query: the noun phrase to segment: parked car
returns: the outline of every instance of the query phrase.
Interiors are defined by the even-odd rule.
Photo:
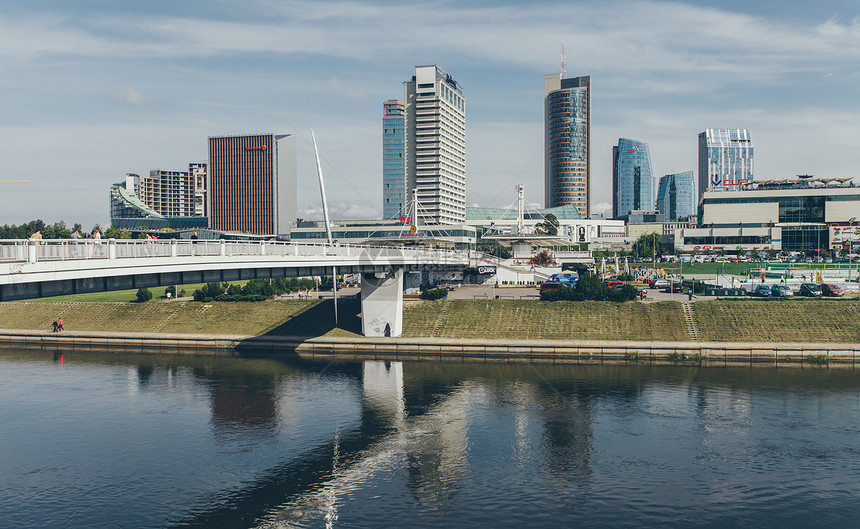
[[[567,272],[569,273],[553,274],[544,282],[539,287],[539,292],[558,290],[561,286],[574,288],[580,276],[575,272]]]
[[[758,285],[753,294],[760,297],[769,297],[772,295],[771,286],[764,284],[760,284],[762,285]]]
[[[832,284],[821,284],[821,288],[822,296],[835,297],[844,297],[844,291],[836,285]]]
[[[682,292],[682,283],[680,282],[670,282],[663,290],[663,291],[668,293],[675,292]]]
[[[786,285],[777,284],[771,287],[771,295],[775,297],[792,297],[793,293],[790,287]]]
[[[653,289],[661,289],[665,288],[669,286],[669,282],[667,280],[663,279],[652,279],[649,283],[649,287]]]
[[[626,283],[623,281],[612,280],[614,281],[608,281],[607,286],[609,288],[622,288]]]
[[[811,297],[818,297],[822,295],[821,289],[818,284],[812,283],[802,283],[798,292],[799,295]]]

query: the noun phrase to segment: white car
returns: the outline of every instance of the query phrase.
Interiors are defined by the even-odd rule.
[[[786,285],[772,285],[771,290],[772,296],[777,297],[793,297],[793,291]]]

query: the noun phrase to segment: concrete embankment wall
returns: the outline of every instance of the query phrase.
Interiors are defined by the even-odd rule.
[[[247,353],[260,354],[294,354],[305,358],[448,361],[563,363],[586,364],[699,365],[717,367],[733,365],[753,365],[757,366],[853,368],[860,354],[860,344],[648,342],[597,342],[521,341],[489,342],[485,340],[421,338],[369,338],[250,336],[220,336],[69,331],[58,333],[35,331],[0,330],[0,346],[46,350],[69,349],[89,351],[235,356]]]

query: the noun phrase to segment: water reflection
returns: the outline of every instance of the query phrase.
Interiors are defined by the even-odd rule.
[[[829,497],[826,505],[852,505],[860,472],[857,418],[860,414],[860,383],[853,372],[726,369],[374,362],[332,364],[293,358],[209,358],[103,355],[65,351],[7,353],[0,349],[0,421],[0,447],[23,456],[22,462],[0,461],[0,517],[8,527],[33,525],[146,527],[493,526],[634,525],[730,525],[742,515],[753,525],[803,525],[783,513],[792,512],[806,522],[819,518],[837,526],[860,513],[860,507],[838,507],[835,512],[805,500]],[[53,461],[53,440],[60,438],[69,460]],[[116,491],[108,496],[92,491]]]

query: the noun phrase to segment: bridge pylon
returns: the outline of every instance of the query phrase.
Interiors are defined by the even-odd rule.
[[[400,336],[402,332],[403,292],[403,267],[387,267],[383,270],[374,272],[362,272],[361,285],[362,335],[367,336]]]

